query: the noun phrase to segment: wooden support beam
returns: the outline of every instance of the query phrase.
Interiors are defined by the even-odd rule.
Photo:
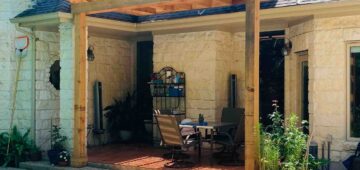
[[[101,1],[85,2],[84,2],[72,4],[71,7],[71,12],[75,14],[82,13],[92,14],[94,13],[107,12],[112,11],[118,8],[130,6],[145,4],[159,3],[164,2],[169,2],[172,0],[105,0]]]
[[[260,21],[259,17],[260,7],[260,0],[246,0],[246,43],[245,47],[246,51],[245,54],[246,74],[245,78],[246,86],[245,116],[245,170],[255,170],[259,169],[259,151],[260,153],[258,127],[259,129],[259,41]]]
[[[74,82],[74,119],[73,142],[73,153],[71,159],[71,165],[74,167],[83,167],[87,165],[87,155],[86,124],[86,120],[87,112],[86,114],[87,100],[87,60],[86,54],[87,50],[86,48],[87,38],[86,13],[74,14],[75,40],[74,46],[75,54],[75,62],[74,69],[75,73]]]

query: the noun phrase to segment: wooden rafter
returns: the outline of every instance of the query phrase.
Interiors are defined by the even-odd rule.
[[[69,0],[73,3],[72,6],[72,12],[75,13],[84,12],[88,14],[104,12],[116,12],[130,14],[140,16],[145,15],[149,15],[181,11],[196,9],[202,9],[215,7],[228,6],[236,4],[244,3],[245,0],[101,0]]]

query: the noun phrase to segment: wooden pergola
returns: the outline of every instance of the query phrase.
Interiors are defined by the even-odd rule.
[[[71,7],[74,20],[75,34],[75,66],[74,119],[74,132],[73,139],[74,145],[72,157],[72,166],[77,167],[84,167],[87,163],[86,132],[86,89],[87,85],[86,74],[87,61],[86,57],[87,47],[87,30],[86,15],[90,14],[108,12],[116,12],[130,14],[140,16],[190,10],[233,5],[233,4],[246,3],[246,54],[245,58],[246,70],[246,91],[245,114],[245,169],[248,170],[258,169],[259,163],[259,136],[258,132],[259,116],[259,32],[260,24],[259,20],[260,4],[260,0],[68,0],[72,3]]]

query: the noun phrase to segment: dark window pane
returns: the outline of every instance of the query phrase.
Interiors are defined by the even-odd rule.
[[[350,133],[351,137],[360,137],[360,86],[360,47],[351,47],[351,57],[350,62],[351,66],[350,79],[351,86],[349,87],[351,88],[350,93],[351,93],[350,98],[351,115],[350,116],[350,128],[351,132]]]

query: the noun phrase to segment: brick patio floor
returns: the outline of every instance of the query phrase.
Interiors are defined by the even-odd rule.
[[[165,159],[160,156],[169,151],[165,149],[152,147],[147,145],[123,144],[114,144],[110,145],[88,148],[88,158],[90,163],[112,165],[113,168],[118,169],[124,169],[128,170],[132,169],[136,170],[157,169],[165,169],[164,164],[170,161]],[[230,167],[217,165],[217,161],[215,159],[212,166],[210,160],[210,154],[208,150],[204,149],[203,150],[201,162],[197,162],[197,151],[190,151],[186,152],[192,157],[189,159],[196,163],[196,166],[191,169],[202,170],[242,170],[245,168],[238,166]]]

